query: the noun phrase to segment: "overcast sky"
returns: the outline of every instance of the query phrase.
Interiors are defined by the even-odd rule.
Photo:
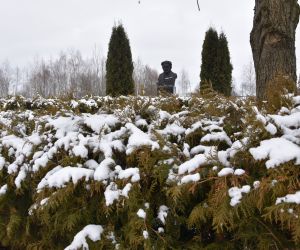
[[[90,55],[96,45],[100,50],[102,54],[106,56],[112,25],[121,20],[128,34],[134,60],[138,57],[145,63],[155,68],[161,73],[160,61],[171,60],[173,64],[173,71],[179,73],[183,67],[188,71],[191,81],[196,85],[199,81],[199,77],[201,61],[201,51],[205,33],[209,26],[213,26],[219,31],[223,30],[227,34],[232,63],[234,67],[233,77],[239,82],[241,78],[242,68],[251,58],[251,50],[248,37],[252,27],[254,0],[199,0],[201,9],[200,13],[197,8],[196,0],[139,0],[123,0],[0,0],[1,5],[0,12],[0,61],[9,60],[13,66],[18,65],[22,68],[32,61],[36,56],[48,58],[57,56],[61,50],[66,50],[71,48],[80,50],[84,56]],[[297,47],[298,73],[300,66],[300,51]],[[298,27],[296,47],[300,40],[299,27]]]

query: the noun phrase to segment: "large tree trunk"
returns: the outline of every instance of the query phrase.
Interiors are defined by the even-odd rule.
[[[255,0],[255,10],[253,27],[250,38],[256,74],[256,93],[259,100],[266,99],[267,90],[271,87],[272,80],[280,75],[295,82],[297,78],[296,71],[295,38],[295,33],[299,18],[300,9],[297,0]]]

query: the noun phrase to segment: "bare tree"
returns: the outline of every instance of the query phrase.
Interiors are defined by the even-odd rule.
[[[105,95],[105,58],[98,54],[98,51],[94,50],[91,57],[84,59],[79,51],[71,50],[67,52],[61,52],[58,58],[53,60],[48,60],[36,58],[32,64],[24,70],[24,74],[18,67],[14,72],[9,74],[14,77],[9,78],[9,84],[12,85],[12,94],[18,94],[22,93],[27,96],[33,96],[37,94],[47,97],[59,97],[72,95],[76,97],[81,97],[87,95]],[[2,67],[0,72],[1,84],[7,84],[8,80],[8,71]],[[1,88],[4,96],[7,91],[6,87]]]
[[[147,65],[145,65],[144,70],[144,92],[145,90],[144,94],[147,96],[156,96],[157,94],[157,86],[158,72],[154,69]]]
[[[0,97],[4,97],[8,96],[9,92],[9,88],[12,81],[12,71],[10,66],[8,62],[9,61],[7,61],[3,63],[0,68]]]
[[[135,84],[135,93],[136,95],[140,95],[155,96],[157,93],[157,89],[156,84],[158,77],[158,72],[150,67],[149,65],[144,65],[140,59],[138,58],[134,64],[134,71],[133,76]]]
[[[244,66],[243,70],[241,88],[241,95],[244,96],[255,96],[256,92],[256,79],[254,65],[252,60],[250,61],[249,61],[247,65]]]
[[[190,94],[191,92],[191,84],[189,78],[188,72],[184,69],[182,69],[179,75],[179,79],[177,81],[177,85],[176,83],[178,90],[177,88],[176,92],[183,96],[186,96]]]

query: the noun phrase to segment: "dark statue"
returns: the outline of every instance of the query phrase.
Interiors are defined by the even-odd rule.
[[[161,63],[164,72],[161,74],[160,74],[158,79],[157,86],[158,93],[163,92],[167,93],[174,94],[175,90],[175,81],[177,77],[177,74],[171,71],[172,67],[172,63],[169,61],[165,61]]]

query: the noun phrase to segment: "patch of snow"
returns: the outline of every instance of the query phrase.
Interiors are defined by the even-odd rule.
[[[147,218],[146,217],[146,213],[143,209],[139,209],[137,213],[138,217],[142,218],[143,219]]]
[[[85,181],[87,181],[93,177],[94,171],[89,169],[73,167],[63,167],[65,168],[61,168],[54,172],[48,175],[46,175],[38,185],[37,190],[40,190],[46,187],[53,188],[53,187],[57,188],[61,188],[65,186],[65,183],[72,181],[75,185],[80,179],[85,178]]]
[[[276,203],[276,205],[282,203],[293,203],[300,204],[300,191],[298,191],[294,194],[289,194],[283,197],[277,198]]]
[[[115,164],[115,162],[114,160],[110,158],[106,158],[99,164],[94,173],[94,179],[98,181],[102,181],[108,179],[110,176],[111,171],[112,173],[111,166],[112,168]]]
[[[275,135],[277,133],[277,129],[272,123],[268,123],[267,127],[266,125],[265,128],[271,135]]]
[[[220,132],[214,132],[210,134],[206,134],[205,136],[201,138],[201,142],[204,143],[202,142],[219,141],[223,141],[227,143],[227,145],[231,146],[232,145],[232,141],[231,140],[224,131]]]
[[[260,187],[260,181],[254,181],[253,184],[254,189],[256,189]]]
[[[88,154],[88,150],[87,149],[84,145],[80,144],[76,146],[74,146],[73,150],[72,150],[75,156],[78,156],[82,158],[87,158]]]
[[[278,126],[282,128],[283,127],[294,127],[299,128],[300,126],[300,112],[299,112],[284,116],[278,115],[269,115],[274,121],[276,124]]]
[[[2,170],[5,165],[5,161],[6,162],[4,157],[0,157],[0,172]]]
[[[167,206],[163,205],[162,204],[159,208],[158,215],[158,217],[165,226],[165,221],[167,217],[169,208]]]
[[[128,194],[132,187],[132,184],[131,183],[127,183],[123,189],[122,188],[121,195],[127,198],[129,198],[128,195]]]
[[[223,168],[222,170],[218,172],[218,176],[221,177],[223,177],[229,175],[234,174],[234,170],[231,168]]]
[[[231,198],[230,205],[232,206],[236,206],[240,201],[242,197],[242,193],[249,193],[251,189],[252,188],[248,185],[246,185],[241,188],[235,187],[230,188],[228,191],[228,193]]]
[[[126,179],[131,177],[131,182],[136,182],[140,180],[139,168],[130,168],[123,170],[122,170],[121,167],[117,168],[116,167],[118,174],[118,178],[121,179]]]
[[[117,184],[116,184],[113,182],[108,185],[110,186],[107,186],[105,191],[104,193],[106,202],[106,206],[109,206],[113,204],[115,200],[118,200],[121,193],[122,192],[118,189]]]
[[[7,187],[8,187],[6,183],[5,185],[3,185],[0,189],[0,196],[5,194],[7,191]]]
[[[143,234],[144,239],[148,239],[149,237],[149,233],[145,230],[144,229]]]
[[[269,168],[273,168],[287,162],[292,160],[296,160],[295,162],[296,166],[300,164],[300,147],[293,143],[283,138],[271,138],[273,139],[261,141],[260,146],[255,148],[250,148],[249,152],[251,153],[255,160],[263,160],[269,158],[269,159],[266,163],[266,167]]]
[[[152,141],[149,134],[147,134],[142,131],[134,125],[132,123],[128,123],[124,126],[130,131],[131,134],[128,140],[128,143],[126,153],[127,155],[131,154],[134,150],[141,146],[150,146],[151,148],[151,150],[159,149],[159,145],[156,141]]]
[[[174,123],[170,125],[168,124],[165,129],[158,131],[160,133],[164,135],[172,135],[177,136],[185,133],[186,129]]]
[[[241,169],[237,169],[234,171],[234,175],[240,176],[245,174],[245,170]]]
[[[84,163],[84,166],[90,169],[94,169],[93,170],[97,169],[98,165],[99,167],[98,161],[97,163],[94,159],[90,159]]]
[[[185,184],[191,182],[196,182],[200,180],[200,175],[199,173],[195,173],[197,174],[189,175],[182,177],[180,184],[181,182],[181,184]]]
[[[201,166],[206,164],[207,162],[207,158],[204,154],[201,154],[197,155],[193,158],[185,162],[179,166],[178,172],[180,175],[186,173],[186,172],[190,173],[194,171]]]
[[[82,118],[75,116],[71,116],[73,117],[59,117],[55,119],[50,118],[48,121],[48,124],[47,122],[46,127],[53,127],[56,131],[55,137],[59,139],[64,137],[68,132],[73,132],[78,131],[78,123],[81,119]]]
[[[27,165],[23,165],[25,166],[22,166],[16,178],[14,184],[15,182],[16,187],[19,189],[21,186],[21,182],[26,178],[26,174],[28,170],[28,166]]]
[[[83,122],[94,131],[99,134],[100,134],[101,130],[106,126],[111,127],[109,128],[114,127],[119,123],[120,123],[119,119],[116,116],[108,114],[102,114],[98,115],[86,115]]]
[[[88,225],[82,229],[80,232],[76,234],[71,244],[64,249],[67,250],[72,250],[83,249],[88,250],[89,248],[88,244],[86,240],[87,237],[94,242],[101,240],[101,234],[102,234],[104,230],[102,226],[98,225]]]

